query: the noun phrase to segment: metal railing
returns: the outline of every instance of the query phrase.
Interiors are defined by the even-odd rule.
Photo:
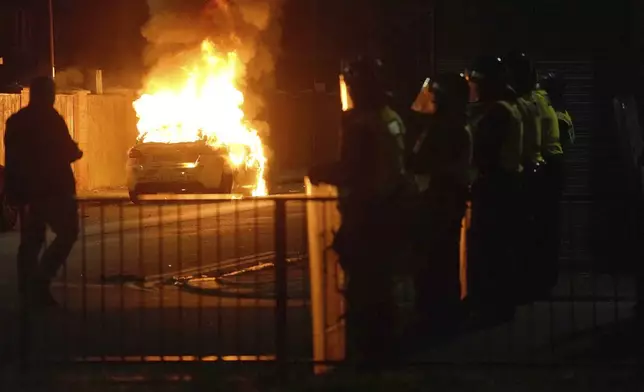
[[[293,355],[309,356],[310,323],[307,308],[308,299],[306,253],[305,204],[303,200],[280,198],[245,200],[216,199],[204,200],[149,200],[137,207],[125,199],[85,199],[80,201],[81,226],[79,239],[68,261],[53,285],[53,294],[60,304],[59,308],[27,313],[21,326],[9,336],[3,336],[14,353],[25,363],[81,361],[100,362],[233,361],[265,361],[283,357],[286,346],[297,347]],[[10,233],[1,238],[6,248],[17,248],[19,233]],[[7,294],[17,289],[7,286]],[[17,315],[18,308],[10,309]]]
[[[11,267],[19,238],[17,232],[0,236],[3,252],[6,284],[0,287],[7,300],[4,306],[6,332],[1,335],[6,360],[32,365],[77,362],[123,363],[146,362],[238,361],[312,363],[312,345],[306,213],[307,203],[337,203],[333,199],[289,197],[272,197],[253,199],[150,199],[136,206],[123,198],[80,200],[81,230],[79,240],[67,264],[54,283],[53,292],[60,304],[59,308],[36,312],[19,312]],[[572,338],[595,336],[605,328],[630,319],[636,296],[636,277],[631,273],[597,273],[590,262],[587,217],[593,200],[579,199],[562,202],[563,220],[561,278],[551,298],[522,307],[512,323],[459,336],[452,343],[419,358],[410,358],[410,362],[489,363],[551,363],[562,359],[557,356]],[[408,314],[413,289],[403,277],[398,290],[403,315]]]

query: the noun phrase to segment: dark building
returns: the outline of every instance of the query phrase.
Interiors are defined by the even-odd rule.
[[[437,71],[462,71],[473,57],[484,52],[501,54],[512,48],[522,49],[536,59],[540,71],[558,71],[568,82],[566,101],[576,124],[577,144],[568,151],[567,194],[582,198],[598,198],[594,203],[576,203],[574,215],[590,217],[589,225],[582,227],[566,227],[573,241],[590,241],[592,248],[578,254],[565,254],[567,261],[588,267],[590,263],[613,267],[632,259],[633,241],[627,244],[632,225],[626,224],[623,217],[630,216],[628,203],[616,202],[627,198],[627,184],[620,161],[612,102],[612,98],[621,91],[644,94],[644,1],[616,0],[608,3],[579,0],[544,0],[537,2],[509,0],[416,0],[398,1],[376,0],[291,0],[285,8],[283,50],[278,69],[278,87],[293,93],[282,111],[294,129],[292,139],[280,144],[295,144],[299,155],[304,147],[309,153],[300,160],[325,161],[334,149],[337,126],[331,120],[339,109],[327,103],[325,96],[329,91],[337,91],[337,77],[341,58],[369,51],[381,55],[390,68],[398,109],[405,114],[423,79]],[[314,81],[323,82],[328,90],[322,94],[313,91]]]
[[[139,81],[142,68],[142,54],[144,43],[140,33],[141,27],[147,18],[147,5],[145,0],[112,0],[108,2],[98,2],[78,0],[52,0],[54,16],[55,60],[57,71],[75,68],[85,72],[92,69],[103,69],[108,80],[112,75],[115,83],[129,84],[134,80]],[[14,81],[25,81],[37,74],[46,74],[50,73],[49,17],[48,0],[5,0],[0,5],[0,55],[3,59],[3,63],[0,67],[0,83],[4,85]]]
[[[4,86],[13,82],[26,80],[37,73],[46,72],[49,62],[48,19],[47,2],[30,0],[8,0],[0,3],[0,55],[3,59],[3,63],[0,67],[0,85]]]
[[[112,0],[103,2],[80,0],[65,0],[65,6],[57,9],[56,45],[57,65],[59,69],[77,68],[86,72],[95,69],[102,69],[106,83],[126,87],[135,87],[140,82],[143,70],[143,52],[145,43],[140,31],[148,17],[147,1],[143,0]]]

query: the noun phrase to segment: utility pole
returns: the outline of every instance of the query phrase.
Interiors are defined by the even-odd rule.
[[[437,75],[438,71],[437,46],[437,39],[436,35],[438,30],[436,25],[438,18],[436,17],[437,7],[437,1],[435,0],[431,2],[430,17],[430,69],[434,77]]]
[[[52,0],[48,0],[49,22],[49,33],[50,43],[49,41],[51,72],[51,77],[55,79],[56,72],[55,69],[54,43],[54,13]]]

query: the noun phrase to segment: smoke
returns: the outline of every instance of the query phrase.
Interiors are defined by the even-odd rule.
[[[66,90],[81,89],[85,87],[84,84],[85,80],[83,72],[77,68],[72,67],[56,71],[56,83],[57,89],[62,90]]]
[[[265,90],[274,85],[274,73],[276,57],[279,53],[281,34],[280,22],[282,7],[285,0],[148,0],[150,17],[142,32],[148,43],[145,55],[145,61],[150,70],[145,85],[150,85],[155,80],[173,78],[175,72],[180,72],[186,60],[198,53],[201,42],[208,37],[220,51],[236,51],[242,64],[240,71],[241,81],[246,84],[240,86],[245,96],[245,112],[247,117],[260,132],[264,133],[268,131],[267,125],[258,121],[258,117],[264,105],[262,97]]]

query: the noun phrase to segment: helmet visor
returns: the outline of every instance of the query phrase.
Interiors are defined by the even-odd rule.
[[[435,113],[436,109],[435,96],[433,91],[433,87],[430,78],[426,78],[414,102],[412,103],[411,108],[414,111],[418,113],[429,114]]]
[[[339,76],[339,80],[340,94],[342,111],[345,112],[349,110],[353,109],[354,105],[350,93],[350,91],[345,80],[344,75],[340,74]]]

